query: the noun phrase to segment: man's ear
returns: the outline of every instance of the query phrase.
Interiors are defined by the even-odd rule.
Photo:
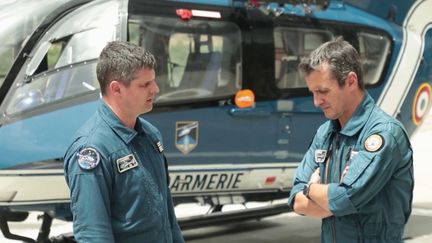
[[[114,95],[116,95],[120,94],[121,86],[120,88],[120,83],[118,81],[114,80],[113,81],[112,80],[108,86],[108,92]]]
[[[359,87],[357,74],[354,72],[349,72],[349,75],[348,73],[346,80],[346,84],[349,86],[347,87],[353,88],[357,88]]]

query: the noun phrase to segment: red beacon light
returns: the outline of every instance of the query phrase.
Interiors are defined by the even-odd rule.
[[[187,21],[191,19],[193,17],[213,18],[221,19],[221,13],[217,11],[211,11],[192,9],[193,10],[185,9],[177,9],[176,12],[177,16],[181,18],[183,20]]]
[[[187,9],[177,9],[176,12],[177,16],[181,18],[183,20],[190,20],[192,17],[192,11]]]
[[[258,0],[250,0],[250,4],[251,6],[256,8],[260,7],[260,4]]]

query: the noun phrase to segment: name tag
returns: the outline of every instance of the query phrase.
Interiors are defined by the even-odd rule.
[[[315,151],[315,162],[318,163],[323,163],[325,160],[327,154],[327,150],[322,150],[318,149],[316,150]]]
[[[164,149],[162,143],[159,141],[157,143],[156,141],[156,146],[160,154],[161,153],[165,150]]]
[[[135,158],[133,154],[129,154],[129,155],[123,157],[116,160],[117,168],[119,173],[122,173],[138,166],[138,163]]]

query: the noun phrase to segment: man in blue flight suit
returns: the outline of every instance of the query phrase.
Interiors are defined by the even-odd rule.
[[[296,172],[294,183],[288,203],[296,213],[313,217],[322,218],[321,242],[366,242],[393,243],[402,242],[405,225],[411,212],[413,185],[413,164],[412,151],[409,139],[401,123],[386,114],[375,105],[374,101],[364,88],[359,53],[347,42],[339,38],[335,40],[325,43],[312,52],[308,60],[303,60],[299,66],[300,72],[304,74],[308,89],[312,92],[314,105],[322,109],[328,121],[321,125]]]
[[[97,67],[97,76],[100,84],[103,101],[102,105],[95,114],[77,133],[65,156],[65,174],[67,183],[70,188],[71,206],[73,217],[74,236],[77,242],[130,243],[184,242],[183,238],[174,213],[172,200],[167,183],[167,174],[161,134],[155,127],[139,116],[152,110],[154,99],[159,90],[155,80],[155,57],[142,48],[126,42],[113,41],[107,44],[100,55]]]

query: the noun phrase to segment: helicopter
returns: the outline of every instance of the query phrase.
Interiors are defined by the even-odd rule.
[[[242,219],[258,218],[288,211],[287,203],[229,212],[221,210],[225,205],[273,201],[288,197],[295,171],[318,127],[325,119],[321,111],[313,105],[311,93],[297,70],[298,63],[321,44],[341,36],[358,50],[362,61],[366,89],[384,111],[402,121],[409,135],[414,134],[429,111],[431,104],[432,60],[432,18],[428,12],[432,7],[432,0],[383,1],[325,0],[308,1],[202,0],[88,0],[30,1],[16,0],[3,2],[0,14],[5,21],[0,28],[0,185],[0,228],[5,238],[31,242],[45,242],[49,240],[49,231],[53,218],[72,221],[69,200],[69,191],[64,178],[63,155],[75,131],[94,113],[102,101],[95,70],[99,54],[108,41],[121,40],[140,45],[154,54],[157,60],[156,79],[160,90],[153,111],[142,116],[161,130],[168,164],[171,191],[175,205],[194,203],[210,205],[210,213],[178,220],[183,229]],[[23,221],[31,211],[43,212],[43,220],[37,240],[18,235],[10,231],[8,222]]]

